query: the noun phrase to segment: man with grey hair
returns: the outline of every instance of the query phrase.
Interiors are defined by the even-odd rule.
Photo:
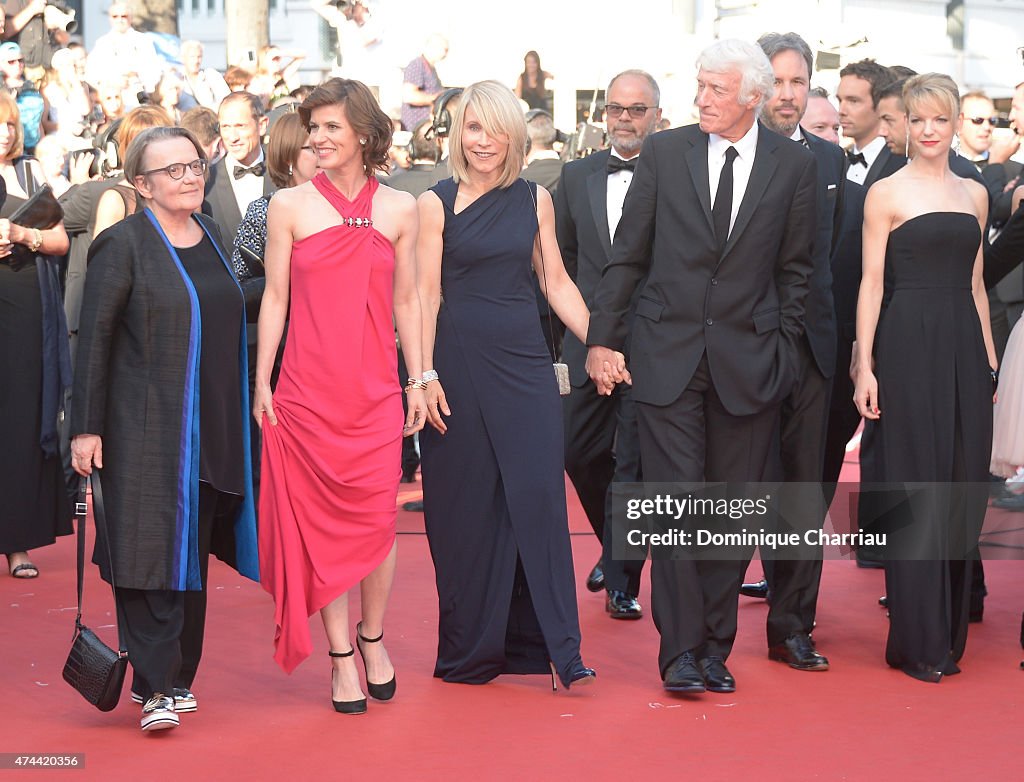
[[[627,561],[617,560],[612,555],[609,488],[612,481],[631,482],[641,480],[635,414],[628,386],[619,385],[610,396],[601,396],[587,380],[585,347],[573,334],[566,334],[562,353],[569,367],[573,391],[563,402],[566,471],[574,485],[592,527],[603,546],[603,556],[586,581],[589,590],[606,593],[606,610],[613,619],[641,619],[643,610],[637,599],[646,546]],[[661,116],[659,87],[651,75],[641,70],[627,70],[613,77],[607,89],[604,110],[610,148],[565,165],[555,197],[556,232],[565,265],[589,307],[593,305],[595,291],[611,255],[612,241],[621,218],[623,203],[645,139],[653,133]]]
[[[557,133],[551,115],[544,110],[536,109],[526,113],[527,142],[526,166],[521,174],[522,178],[538,183],[555,196],[562,168],[564,164],[554,149]]]
[[[815,233],[816,165],[812,152],[765,129],[756,118],[774,90],[774,72],[764,52],[753,43],[728,38],[708,46],[697,59],[697,124],[648,136],[627,194],[609,262],[594,296],[588,336],[588,373],[595,382],[607,382],[607,366],[616,367],[615,350],[628,350],[638,422],[644,482],[757,482],[765,473],[780,405],[795,385]],[[736,636],[738,590],[748,549],[678,548],[656,551],[652,566],[652,610],[661,638],[659,665],[666,690],[687,693],[735,691],[735,682],[725,664]],[[629,320],[630,304],[639,289],[634,318]]]
[[[762,111],[761,120],[767,128],[806,147],[814,154],[817,166],[816,229],[813,253],[814,270],[809,280],[804,335],[797,343],[797,382],[781,406],[780,450],[770,458],[768,479],[807,484],[808,492],[788,492],[797,502],[783,510],[783,522],[803,532],[820,527],[827,511],[819,484],[822,479],[832,377],[836,373],[837,341],[831,260],[841,230],[845,184],[845,155],[839,147],[804,131],[799,124],[807,108],[813,57],[810,47],[797,33],[765,33],[757,41],[771,62],[775,77],[775,90]],[[769,656],[804,671],[828,670],[829,661],[815,650],[812,637],[821,572],[820,546],[809,556],[798,559],[775,559],[769,549],[761,551],[766,581],[741,587],[741,593],[757,597],[766,597],[770,585],[772,598],[767,621]]]

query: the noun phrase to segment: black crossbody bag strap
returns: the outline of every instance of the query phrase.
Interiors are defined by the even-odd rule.
[[[106,522],[105,507],[99,470],[94,467],[91,478],[81,477],[76,513],[78,523],[77,540],[77,598],[76,633],[83,628],[81,624],[84,581],[87,507],[86,498],[88,485],[91,481],[93,496],[93,511],[98,533],[102,528],[106,547],[111,578],[112,593],[116,582],[113,567],[113,560],[110,547],[110,539]],[[115,597],[115,606],[119,656],[127,656],[126,646],[123,637],[120,609]]]

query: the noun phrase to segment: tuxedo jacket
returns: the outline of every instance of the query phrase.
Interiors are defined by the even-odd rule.
[[[801,132],[814,156],[817,166],[817,219],[813,255],[814,270],[809,281],[809,290],[806,302],[805,331],[815,363],[823,376],[829,379],[836,370],[836,327],[831,260],[840,236],[843,216],[843,206],[846,184],[846,158],[841,148],[810,133]]]
[[[816,225],[816,161],[809,150],[760,126],[752,168],[728,241],[719,255],[714,231],[708,168],[708,136],[696,125],[656,133],[646,140],[625,201],[612,252],[595,295],[587,343],[621,349],[625,343],[630,296],[642,284],[633,320],[630,359],[635,401],[660,406],[674,402],[686,387],[706,351],[713,386],[728,413],[738,416],[756,414],[782,401],[792,390],[796,377],[798,341],[804,333],[805,302],[813,269],[812,256]]]
[[[212,217],[218,225],[227,245],[231,247],[243,215],[243,211],[239,209],[231,183],[232,172],[228,167],[226,158],[222,158],[210,171],[205,190],[205,198],[202,208],[202,212]],[[263,195],[269,195],[277,189],[268,174],[263,174]]]
[[[990,223],[996,227],[1001,227],[1009,219],[1011,212],[1013,188],[1006,190],[1007,183],[1020,175],[1024,167],[1016,161],[1010,160],[1003,163],[988,164],[980,172],[984,182],[990,193]]]
[[[611,238],[609,234],[607,214],[607,178],[606,167],[610,154],[610,150],[602,150],[582,159],[567,162],[563,168],[554,197],[557,239],[566,269],[575,282],[589,309],[593,310],[595,291],[611,255]],[[563,343],[563,357],[569,367],[572,386],[580,387],[589,382],[585,367],[587,348],[568,330]]]
[[[908,159],[904,156],[891,153],[887,146],[883,146],[881,151],[875,159],[870,167],[866,178],[863,184],[865,190],[878,180],[889,176],[897,171],[905,165]]]

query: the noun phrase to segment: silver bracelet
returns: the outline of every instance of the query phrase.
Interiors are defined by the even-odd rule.
[[[431,369],[424,372],[421,379],[425,383],[427,383],[439,380],[438,374],[435,370]]]

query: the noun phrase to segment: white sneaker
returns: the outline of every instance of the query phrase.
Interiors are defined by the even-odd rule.
[[[1008,490],[1015,494],[1024,494],[1024,466],[1018,468],[1014,476],[1006,479],[1005,484]]]
[[[195,696],[189,689],[176,687],[174,690],[174,700],[176,713],[180,713],[193,712],[197,711],[197,701]],[[137,693],[133,690],[130,695],[132,702],[142,705],[144,701],[142,695]]]
[[[175,710],[174,698],[160,693],[155,693],[143,707],[141,719],[141,730],[146,731],[153,731],[173,728],[179,726],[179,718]]]

